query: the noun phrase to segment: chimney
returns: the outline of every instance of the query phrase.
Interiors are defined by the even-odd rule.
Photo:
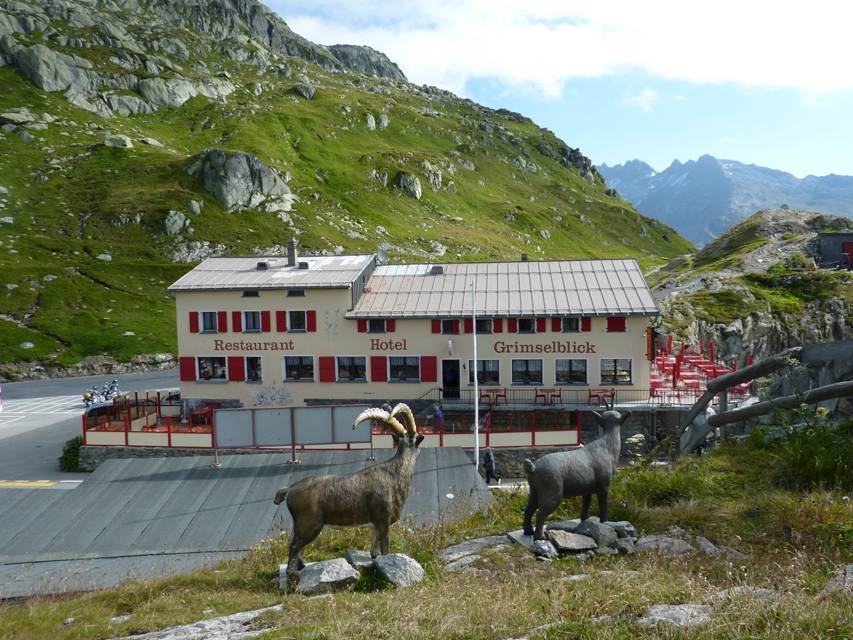
[[[297,254],[296,250],[297,242],[295,238],[291,238],[287,244],[287,266],[292,267],[296,266],[297,260]]]
[[[522,253],[521,256],[521,261],[523,262],[527,262],[528,260],[528,254],[526,253]]]

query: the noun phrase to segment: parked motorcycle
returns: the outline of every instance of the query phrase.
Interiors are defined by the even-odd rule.
[[[105,396],[96,384],[91,390],[87,390],[82,393],[84,404],[87,408],[96,404],[100,404],[106,402]]]

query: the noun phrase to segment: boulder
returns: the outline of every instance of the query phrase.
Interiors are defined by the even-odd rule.
[[[69,103],[76,107],[81,108],[104,118],[108,118],[112,117],[112,113],[107,104],[96,95],[78,86],[71,86],[65,92],[65,96]]]
[[[592,516],[581,522],[579,526],[575,529],[575,533],[590,537],[595,540],[599,547],[604,547],[614,545],[617,539],[617,534],[614,528],[600,522],[598,517]]]
[[[561,530],[565,531],[574,532],[581,523],[580,519],[571,519],[569,520],[564,520],[548,523],[546,523],[546,528],[549,530]]]
[[[199,93],[195,85],[190,81],[179,78],[164,79],[160,77],[144,78],[139,81],[138,89],[140,93],[148,102],[156,107],[179,107]]]
[[[22,125],[35,122],[38,118],[36,116],[25,109],[11,109],[0,114],[0,123],[18,125]]]
[[[30,47],[23,47],[15,51],[14,58],[14,63],[17,69],[31,82],[39,88],[48,91],[64,91],[73,86],[89,91],[95,91],[97,75],[90,71],[92,65],[85,59],[56,52],[42,44],[37,44]]]
[[[153,113],[153,108],[144,100],[136,96],[121,94],[105,94],[104,97],[110,109],[123,116],[127,116],[139,114],[146,114]]]
[[[838,573],[829,581],[821,593],[825,595],[839,593],[848,596],[853,596],[853,564],[848,564],[842,567]]]
[[[97,256],[96,257],[97,260],[105,262],[111,262],[113,257],[109,254],[105,253],[102,253]]]
[[[659,535],[648,535],[639,539],[635,546],[636,551],[640,552],[649,551],[655,551],[665,555],[687,555],[695,552],[695,549],[688,543],[682,539],[669,536]]]
[[[349,549],[345,553],[345,558],[349,564],[359,571],[365,571],[371,569],[373,566],[373,558],[369,552],[365,551]]]
[[[351,589],[360,576],[359,572],[343,558],[329,560],[307,564],[299,573],[296,591],[304,595],[315,595]]]
[[[536,540],[533,544],[531,550],[538,557],[551,559],[558,557],[558,553],[552,542],[545,540]]]
[[[139,141],[147,145],[157,147],[163,147],[163,144],[159,140],[149,137],[142,137]]]
[[[722,545],[718,545],[717,548],[720,553],[728,560],[731,562],[742,562],[747,560],[747,556],[739,551],[727,546]]]
[[[202,203],[198,201],[194,200],[190,200],[188,204],[191,213],[195,215],[200,215],[202,212]]]
[[[374,566],[381,575],[398,587],[409,587],[421,581],[426,576],[423,567],[416,561],[407,555],[401,554],[388,554],[378,556],[374,561]]]
[[[694,541],[697,546],[699,550],[709,555],[715,556],[720,554],[720,550],[712,543],[706,538],[701,536],[696,536]]]
[[[383,130],[387,128],[390,123],[390,120],[387,114],[381,113],[379,116],[378,122],[379,128]]]
[[[620,554],[626,555],[634,552],[635,546],[633,539],[625,537],[627,538],[619,538],[616,542],[615,548]]]
[[[710,622],[712,609],[709,605],[685,604],[673,605],[663,604],[649,607],[644,616],[637,621],[644,626],[655,626],[659,624],[665,624],[685,628],[701,625]]]
[[[166,218],[164,224],[167,235],[173,236],[178,234],[189,222],[188,218],[182,213],[178,211],[170,210]]]
[[[422,189],[420,181],[417,176],[404,172],[398,173],[397,181],[399,188],[403,194],[413,199],[420,200],[422,193]]]
[[[506,535],[494,535],[465,541],[446,548],[439,552],[439,559],[445,563],[451,563],[465,556],[473,554],[485,549],[508,543],[508,539]]]
[[[103,146],[114,148],[133,148],[133,144],[131,139],[128,136],[120,134],[107,134],[104,139]]]
[[[534,542],[533,536],[529,536],[524,534],[522,529],[518,529],[507,533],[509,539],[529,550],[532,550]]]
[[[292,87],[292,91],[307,100],[311,100],[315,94],[315,88],[311,85],[307,83],[297,83]]]
[[[558,551],[575,553],[595,549],[598,545],[594,539],[585,535],[581,535],[562,530],[549,528],[546,533],[546,537],[551,541]]]
[[[188,171],[192,175],[202,177],[206,190],[230,211],[248,208],[261,208],[268,211],[289,211],[295,198],[282,177],[273,169],[263,164],[255,155],[244,152],[235,152],[210,149],[201,153]]]
[[[603,523],[613,528],[616,532],[619,538],[625,538],[627,537],[636,538],[638,535],[637,531],[633,524],[627,521],[608,521]]]
[[[366,116],[366,125],[368,129],[372,131],[376,129],[376,122],[374,117],[371,113],[367,113]]]
[[[482,559],[482,557],[478,555],[474,554],[462,557],[445,565],[445,570],[449,572],[456,572],[464,570],[473,570],[472,565],[477,561]]]

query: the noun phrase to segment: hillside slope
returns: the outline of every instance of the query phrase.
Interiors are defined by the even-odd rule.
[[[683,163],[676,160],[665,171],[657,172],[647,163],[637,160],[614,166],[602,165],[597,168],[607,182],[644,214],[656,217],[696,243],[705,243],[754,212],[787,204],[792,208],[853,216],[853,176],[808,176],[800,180],[789,173],[755,165],[703,155],[696,160]]]
[[[523,116],[506,111],[494,111],[435,88],[414,86],[386,56],[363,46],[321,47],[301,38],[255,0],[93,2],[82,0],[29,3],[0,0],[0,323],[0,363],[31,361],[69,365],[96,354],[124,361],[154,352],[175,352],[174,306],[164,287],[208,255],[279,253],[289,237],[298,236],[302,252],[365,252],[384,246],[393,260],[475,260],[517,257],[523,251],[533,258],[634,256],[648,267],[685,252],[691,245],[668,227],[643,216],[612,194],[587,158]]]

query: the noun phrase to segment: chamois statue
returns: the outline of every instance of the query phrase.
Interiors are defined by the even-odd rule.
[[[392,429],[396,453],[391,459],[381,464],[373,465],[350,475],[323,475],[306,478],[289,487],[282,488],[276,493],[274,501],[277,505],[285,501],[293,521],[293,531],[290,541],[287,574],[294,577],[304,566],[299,552],[317,537],[325,526],[355,526],[371,524],[374,530],[371,557],[389,553],[390,543],[390,526],[398,521],[409,491],[419,446],[425,436],[418,434],[413,414],[407,404],[399,403],[390,412],[377,408],[367,409],[356,418],[353,427],[366,420],[378,420]],[[405,427],[397,420],[396,415],[403,415]]]
[[[621,445],[620,428],[631,412],[620,414],[611,407],[601,414],[592,411],[604,431],[603,435],[586,446],[577,449],[547,454],[534,462],[528,459],[523,462],[529,485],[529,498],[524,512],[523,529],[525,535],[533,535],[536,540],[543,539],[545,521],[565,497],[583,496],[581,520],[588,519],[592,493],[597,495],[601,522],[608,520],[608,494],[610,485],[617,468]],[[535,533],[532,525],[532,518],[536,511],[536,522]]]

